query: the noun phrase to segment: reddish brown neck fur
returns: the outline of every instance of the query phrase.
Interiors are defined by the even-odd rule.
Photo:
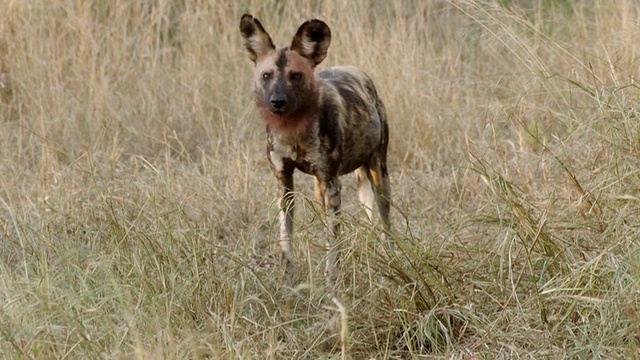
[[[268,110],[260,103],[260,99],[258,99],[258,107],[269,131],[273,131],[285,135],[298,135],[303,133],[309,129],[311,124],[318,119],[318,93],[314,91],[312,99],[309,100],[304,108],[300,109],[292,114],[286,115],[281,115],[273,113]]]

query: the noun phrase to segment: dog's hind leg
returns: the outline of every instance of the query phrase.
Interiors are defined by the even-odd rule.
[[[382,139],[380,146],[374,154],[369,163],[369,168],[371,177],[376,190],[376,199],[379,215],[384,228],[384,239],[388,244],[391,249],[396,248],[391,240],[390,231],[391,226],[390,222],[391,190],[389,176],[387,165],[387,152],[389,136],[389,132],[385,108],[380,101],[378,105],[378,111],[380,115],[383,126]]]
[[[314,197],[317,202],[321,205],[322,209],[325,209],[324,195],[321,189],[320,184],[320,183],[317,177],[314,177]]]
[[[369,167],[365,165],[363,165],[355,171],[358,194],[359,199],[365,208],[366,213],[370,221],[373,221],[373,213],[372,213],[375,200],[375,194],[372,182],[372,178]]]
[[[391,205],[390,201],[391,197],[391,193],[389,177],[385,157],[375,156],[370,167],[370,172],[376,191],[376,199],[378,211],[384,230],[384,239],[392,250],[394,245],[390,237],[390,209]]]

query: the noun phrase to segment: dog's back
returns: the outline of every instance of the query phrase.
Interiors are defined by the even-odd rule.
[[[342,134],[342,156],[339,174],[350,173],[367,162],[375,151],[379,151],[381,146],[385,145],[388,137],[388,128],[385,109],[369,76],[358,68],[344,66],[346,67],[335,67],[319,72],[317,76],[320,87],[320,120],[321,132],[330,134],[335,131],[328,129],[323,131],[322,127],[335,126],[340,127]]]

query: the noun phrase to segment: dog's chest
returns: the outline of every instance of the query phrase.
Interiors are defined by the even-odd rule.
[[[300,139],[294,138],[285,138],[271,137],[269,140],[269,158],[276,171],[282,171],[288,166],[292,166],[308,174],[314,174],[318,168],[322,167],[325,161],[320,150],[320,142],[313,138],[304,138]]]

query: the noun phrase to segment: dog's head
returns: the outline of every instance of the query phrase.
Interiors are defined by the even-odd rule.
[[[250,58],[255,64],[255,74],[253,87],[256,97],[256,103],[263,112],[266,118],[276,122],[291,123],[297,118],[307,115],[309,111],[314,111],[317,106],[318,91],[314,73],[314,69],[326,56],[331,40],[331,33],[329,28],[322,20],[310,20],[301,24],[289,47],[276,47],[260,22],[248,13],[241,17],[240,29],[244,45]]]

